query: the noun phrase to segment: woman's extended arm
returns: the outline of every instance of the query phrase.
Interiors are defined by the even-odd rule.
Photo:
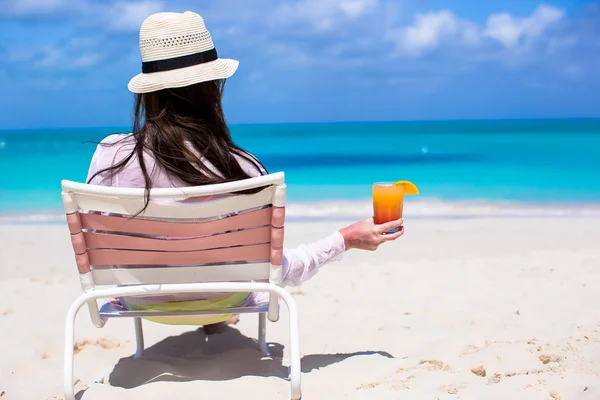
[[[320,267],[332,261],[339,261],[345,252],[353,248],[357,249],[374,251],[384,242],[394,240],[401,236],[404,232],[402,219],[393,221],[380,225],[374,224],[373,218],[368,218],[350,225],[316,242],[300,245],[293,249],[284,249],[282,268],[284,277],[281,286],[298,286],[312,277],[317,273]],[[398,228],[398,232],[390,233],[386,232]]]
[[[312,243],[299,245],[298,247],[292,249],[284,248],[282,268],[284,279],[280,286],[298,286],[315,275],[318,271],[320,267],[332,261],[337,261],[341,259],[346,249],[343,236],[340,232],[336,232],[318,241]]]

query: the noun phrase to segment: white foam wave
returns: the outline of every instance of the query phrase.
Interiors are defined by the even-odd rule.
[[[404,216],[408,218],[414,217],[421,218],[467,218],[500,217],[600,217],[600,203],[587,203],[581,204],[559,203],[545,204],[482,201],[474,201],[452,202],[433,199],[411,200],[405,202],[404,209]],[[286,215],[289,219],[295,220],[310,219],[363,219],[373,214],[372,205],[370,200],[362,201],[330,201],[308,202],[292,202],[287,204]],[[17,214],[0,214],[0,224],[20,223],[39,224],[61,222],[65,220],[64,214],[57,212],[38,213],[32,212]]]
[[[9,214],[0,214],[0,224],[17,223],[49,223],[60,222],[65,220],[65,215],[60,213],[41,213],[31,212],[33,213]]]
[[[431,199],[416,201],[406,201],[403,212],[405,217],[428,217],[433,218],[438,217],[442,218],[455,217],[551,217],[580,217],[600,217],[600,204],[564,204],[560,203],[546,204],[538,204],[503,202],[475,201],[451,202]],[[292,203],[288,205],[286,213],[289,217],[296,218],[362,218],[373,214],[372,202],[366,199],[365,201]]]

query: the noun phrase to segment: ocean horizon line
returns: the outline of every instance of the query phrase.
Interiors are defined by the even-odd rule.
[[[439,119],[421,120],[417,119],[397,120],[367,120],[345,121],[313,121],[291,122],[265,122],[243,123],[229,123],[229,127],[283,126],[307,126],[322,125],[324,126],[352,124],[413,124],[458,123],[483,123],[487,122],[491,123],[548,122],[573,122],[577,121],[586,122],[600,122],[600,117],[556,117],[538,118],[534,117],[532,118],[483,118],[467,119],[463,118],[449,119]],[[8,128],[0,128],[0,133],[27,131],[33,131],[46,130],[50,131],[71,130],[83,129],[90,130],[127,130],[130,125],[108,125],[104,126],[96,125],[94,126],[70,126],[48,127]]]

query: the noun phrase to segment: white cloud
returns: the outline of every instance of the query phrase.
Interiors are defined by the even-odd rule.
[[[316,30],[323,31],[330,30],[345,21],[357,19],[366,13],[375,9],[378,4],[378,0],[300,0],[290,4],[283,4],[276,10],[275,15],[277,22],[285,24],[290,23],[306,22],[313,26]]]
[[[57,64],[63,55],[63,50],[57,46],[44,46],[39,48],[27,49],[19,49],[8,52],[8,61],[18,64],[25,68],[29,67],[42,68],[48,68]]]
[[[96,40],[88,37],[76,37],[63,44],[55,44],[29,48],[17,48],[9,51],[7,57],[8,61],[23,68],[50,69],[58,70],[83,69],[91,67],[99,63],[105,56],[100,53],[93,50],[99,47]]]
[[[478,43],[480,38],[479,28],[472,22],[460,20],[450,11],[446,10],[436,11],[423,14],[417,14],[413,24],[402,28],[394,28],[389,30],[387,38],[395,43],[399,52],[405,55],[417,57],[436,48],[445,40],[456,40],[470,44]]]
[[[501,14],[497,14],[493,15],[488,18],[487,27],[484,33],[485,35],[494,39],[509,47],[518,43],[521,35],[521,24],[513,19],[511,15],[505,13]]]
[[[481,33],[480,29],[477,24],[467,21],[462,21],[460,25],[459,37],[462,42],[469,44],[477,44],[481,42]]]
[[[6,15],[15,17],[42,16],[52,15],[61,17],[61,19],[65,17],[76,17],[87,16],[97,17],[98,12],[103,12],[107,9],[106,5],[96,3],[92,0],[0,0],[0,13],[2,16]]]
[[[352,18],[356,18],[361,16],[365,12],[376,7],[378,2],[377,0],[341,0],[336,2],[339,8],[347,17]]]
[[[73,60],[72,65],[75,68],[89,68],[97,64],[103,59],[103,55],[96,53],[88,53],[77,57]]]
[[[486,27],[484,31],[484,35],[497,41],[506,47],[514,47],[520,44],[524,41],[527,42],[539,38],[553,25],[562,20],[565,14],[563,9],[545,5],[539,5],[530,17],[524,18],[517,18],[505,13],[491,15],[487,21]]]
[[[55,11],[60,8],[67,5],[71,0],[6,0],[2,1],[0,0],[0,8],[11,14],[20,15],[41,14]]]
[[[41,56],[37,62],[36,61],[34,65],[39,68],[49,68],[55,66],[60,60],[63,55],[63,50],[57,47],[48,47],[43,50]]]
[[[311,55],[294,46],[287,45],[282,43],[273,43],[268,46],[267,50],[275,64],[288,67],[299,68],[311,66],[317,60]]]
[[[150,0],[141,0],[143,1],[131,2],[120,2],[115,4],[110,10],[108,14],[109,22],[109,29],[119,31],[139,30],[140,27],[143,21],[150,15],[164,10],[164,4],[162,1]]]
[[[447,35],[455,35],[458,24],[457,18],[450,11],[441,11],[437,13],[434,12],[416,16],[414,24],[404,28],[399,31],[398,44],[405,50],[412,53],[418,53],[425,50],[437,47],[442,36]]]
[[[69,86],[70,80],[66,78],[53,79],[49,79],[31,78],[33,79],[21,80],[16,83],[26,89],[44,90],[48,90],[52,91],[57,90],[63,90]]]
[[[513,49],[523,44],[528,44],[535,40],[540,38],[553,26],[564,18],[565,14],[563,9],[545,5],[539,5],[529,17],[515,17],[507,13],[492,14],[488,17],[485,27],[481,28],[472,21],[460,19],[449,10],[433,11],[416,15],[413,23],[407,26],[389,29],[387,33],[387,39],[394,42],[399,53],[406,56],[419,57],[439,47],[444,43],[478,45],[483,44],[485,37],[501,43],[504,47]]]
[[[18,50],[13,50],[8,52],[8,54],[7,58],[9,62],[14,62],[19,63],[28,61],[33,57],[34,53],[30,51],[26,51],[22,49],[16,49]]]

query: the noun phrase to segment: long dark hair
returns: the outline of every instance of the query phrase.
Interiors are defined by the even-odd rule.
[[[89,179],[88,183],[98,175],[107,173],[112,176],[122,170],[135,155],[137,157],[145,182],[146,195],[144,208],[140,212],[146,209],[150,200],[151,177],[143,157],[144,152],[152,154],[158,166],[163,168],[169,176],[178,178],[190,186],[206,185],[236,181],[252,177],[239,165],[234,155],[240,156],[261,171],[264,167],[254,156],[236,145],[232,139],[225,118],[222,106],[222,102],[225,80],[213,80],[184,87],[167,89],[135,95],[133,128],[132,132],[135,142],[132,152],[120,162],[97,172]],[[216,168],[216,172],[202,163],[203,158]],[[255,193],[259,188],[241,193]],[[118,142],[106,145],[119,145]]]

